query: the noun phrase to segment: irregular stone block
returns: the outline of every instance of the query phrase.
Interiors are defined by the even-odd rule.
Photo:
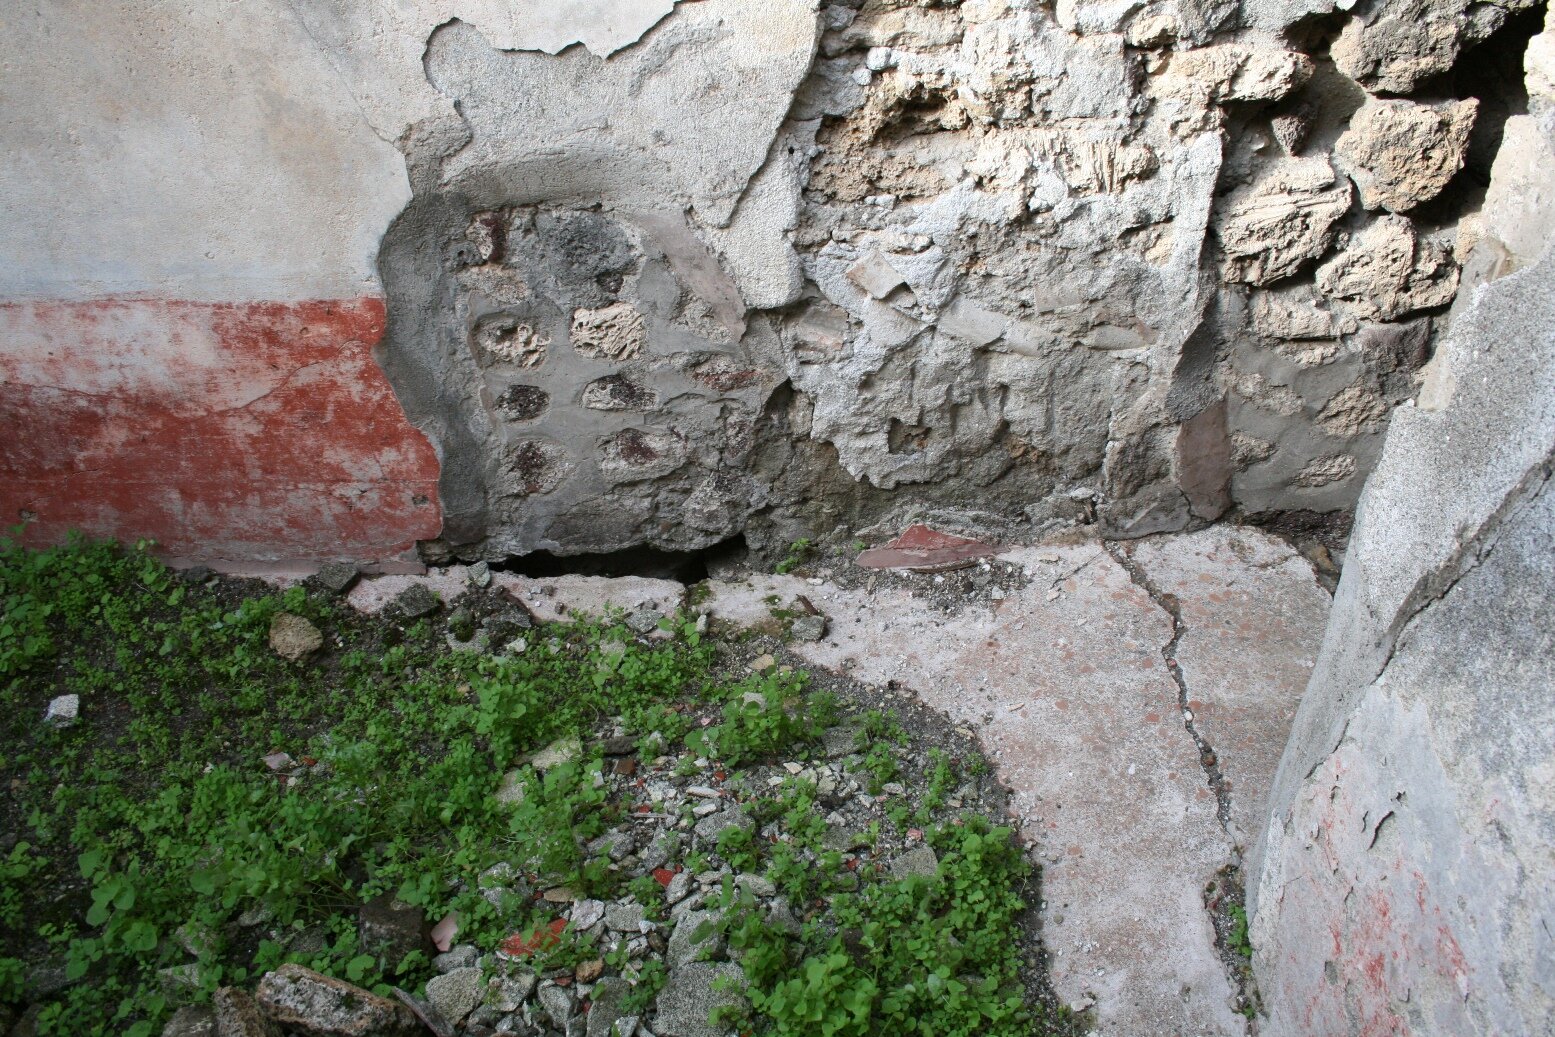
[[[217,990],[213,996],[213,1003],[216,1037],[281,1037],[281,1029],[263,1013],[253,997],[246,992],[232,987],[225,987]]]
[[[646,331],[642,315],[629,303],[619,302],[601,308],[576,310],[572,317],[571,342],[575,350],[587,357],[616,361],[627,360],[637,356],[646,340]]]
[[[186,1005],[176,1011],[162,1030],[162,1037],[217,1037],[216,1022],[214,1013],[211,1007],[202,1005],[197,1006]],[[7,1024],[7,1019],[0,1015],[0,1024]]]
[[[481,1002],[485,985],[482,970],[477,967],[463,967],[454,969],[426,981],[426,998],[433,1008],[446,1020],[456,1026]]]
[[[1447,249],[1436,242],[1419,240],[1409,218],[1390,214],[1374,221],[1352,237],[1340,253],[1317,268],[1317,286],[1326,296],[1343,301],[1359,316],[1369,319],[1391,320],[1416,310],[1444,305],[1452,300],[1458,287],[1458,270]]]
[[[1333,148],[1337,165],[1355,181],[1366,209],[1384,209],[1401,213],[1435,197],[1462,167],[1479,102],[1474,99],[1430,104],[1370,98],[1352,117],[1349,126]]]
[[[940,330],[963,340],[974,346],[984,346],[1002,337],[1010,321],[1003,315],[963,296],[956,298],[940,315],[936,325]]]
[[[582,393],[581,402],[587,408],[606,411],[621,410],[646,411],[658,406],[658,395],[653,389],[635,382],[624,376],[613,375],[598,379],[588,384]]]
[[[518,384],[511,386],[498,396],[495,402],[495,408],[502,417],[510,421],[531,421],[544,414],[550,402],[549,393],[535,386]]]
[[[1350,208],[1351,190],[1348,181],[1337,181],[1327,158],[1282,160],[1261,180],[1232,192],[1218,218],[1216,227],[1224,254],[1223,273],[1227,280],[1263,285],[1293,274],[1309,260],[1321,255],[1332,241],[1334,224]]]
[[[323,646],[323,635],[311,622],[304,618],[290,613],[282,612],[274,616],[269,631],[269,642],[272,650],[286,660],[296,662]]]
[[[879,252],[871,252],[848,269],[846,275],[851,282],[875,299],[883,299],[893,291],[906,283],[906,279]]]
[[[413,1037],[421,1031],[421,1024],[408,1008],[352,985],[295,964],[287,964],[263,977],[257,990],[257,1001],[272,1020],[310,1037]]]
[[[740,966],[730,963],[690,963],[672,969],[665,987],[658,997],[655,1031],[663,1037],[724,1037],[725,1028],[708,1023],[711,1013],[721,1007],[737,1008],[744,1003],[744,996],[736,989],[716,989],[721,984],[738,984],[744,979]]]

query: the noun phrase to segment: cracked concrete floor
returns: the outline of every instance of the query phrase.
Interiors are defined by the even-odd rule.
[[[1235,991],[1216,951],[1204,887],[1254,839],[1272,777],[1321,640],[1330,601],[1307,562],[1287,544],[1253,529],[1224,526],[1126,543],[1013,548],[999,555],[1030,578],[1003,598],[935,604],[931,575],[873,591],[775,574],[711,584],[712,596],[699,608],[739,626],[768,625],[771,594],[786,604],[802,593],[832,620],[824,640],[790,646],[805,662],[872,684],[896,683],[977,735],[1013,793],[1014,811],[1044,864],[1044,927],[1055,990],[1067,1003],[1092,1009],[1097,1033],[1109,1037],[1243,1036],[1247,1023],[1233,1010]],[[671,611],[684,600],[684,587],[667,581],[564,576],[537,580],[495,572],[493,579],[547,620],[613,606]],[[388,576],[362,582],[350,595],[354,606],[374,612],[410,582],[426,582],[448,602],[464,593],[467,569],[452,565],[422,577]]]
[[[1127,544],[1011,549],[999,557],[1022,568],[1031,581],[999,601],[970,602],[948,612],[921,589],[900,587],[874,592],[776,575],[716,585],[707,607],[715,617],[754,625],[767,618],[769,594],[787,602],[802,593],[832,620],[823,641],[792,646],[805,661],[877,685],[893,680],[977,735],[996,763],[1044,865],[1044,924],[1056,993],[1071,1005],[1092,1007],[1100,1035],[1242,1035],[1247,1023],[1234,1010],[1235,991],[1216,951],[1204,888],[1249,842],[1321,639],[1330,600],[1306,561],[1285,543],[1251,529],[1216,527],[1194,534],[1164,536]]]

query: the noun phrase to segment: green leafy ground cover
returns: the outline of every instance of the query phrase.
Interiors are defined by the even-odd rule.
[[[836,702],[797,673],[729,674],[719,647],[676,618],[666,639],[650,643],[609,619],[530,630],[527,650],[513,655],[450,651],[442,619],[403,624],[359,615],[326,594],[220,580],[189,582],[140,549],[79,543],[37,552],[0,541],[0,778],[7,786],[0,830],[0,1005],[32,1009],[41,1034],[155,1034],[177,1004],[206,1000],[219,985],[253,986],[263,972],[291,960],[383,993],[391,984],[414,991],[434,972],[421,952],[393,961],[360,944],[357,909],[386,892],[436,918],[458,911],[461,940],[489,949],[511,934],[537,932],[555,916],[538,898],[483,898],[478,875],[505,861],[543,887],[563,884],[586,896],[661,896],[657,882],[622,874],[584,848],[632,807],[609,793],[598,746],[542,774],[524,769],[522,803],[501,803],[493,793],[523,755],[564,735],[588,735],[604,716],[643,738],[644,758],[701,754],[729,767],[804,754],[836,716]],[[725,883],[721,926],[748,979],[748,1007],[727,1020],[745,1032],[780,1034],[1027,1034],[1047,1031],[1023,980],[1022,942],[1012,938],[1032,876],[1008,829],[943,807],[956,774],[940,753],[915,804],[894,806],[887,825],[921,825],[940,862],[937,873],[897,879],[876,864],[846,871],[811,792],[797,781],[745,804],[760,822],[781,821],[786,836],[776,843],[725,833],[707,861],[767,875],[806,921],[795,933],[764,925],[745,894]],[[303,662],[285,662],[267,644],[271,619],[282,610],[308,618],[326,634],[325,649]],[[905,736],[878,714],[861,721],[862,764],[876,788],[898,775],[893,752]],[[612,961],[645,1009],[663,981],[662,964]],[[567,966],[599,950],[570,931],[532,963],[539,969]],[[59,730],[41,723],[47,701],[67,692],[81,695],[81,721]],[[288,752],[304,770],[290,781],[261,762],[267,753]]]

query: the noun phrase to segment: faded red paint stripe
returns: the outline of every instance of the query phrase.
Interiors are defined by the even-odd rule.
[[[385,332],[385,308],[380,297],[289,302],[212,303],[153,299],[0,303],[0,507],[0,520],[10,525],[29,517],[28,542],[57,542],[72,528],[94,537],[153,538],[170,554],[199,558],[262,561],[337,558],[380,560],[397,556],[440,531],[437,457],[426,437],[409,423],[371,351]]]

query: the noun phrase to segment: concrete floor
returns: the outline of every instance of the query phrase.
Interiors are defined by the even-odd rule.
[[[998,601],[992,595],[946,596],[934,577],[823,580],[769,574],[715,584],[701,611],[738,626],[770,624],[771,595],[786,604],[802,594],[831,620],[822,641],[790,645],[809,664],[877,685],[892,681],[978,736],[1014,796],[1014,812],[1044,864],[1044,924],[1055,992],[1070,1005],[1092,1010],[1101,1036],[1245,1035],[1246,1021],[1234,1011],[1234,985],[1217,953],[1204,889],[1255,837],[1273,773],[1319,646],[1330,601],[1309,564],[1286,543],[1251,529],[1215,528],[1127,543],[1013,548],[998,557],[1021,570]],[[673,609],[684,588],[664,581],[566,576],[533,580],[499,573],[493,577],[544,619],[616,606]],[[374,611],[416,577],[389,576],[363,582],[351,594],[356,607]],[[422,577],[449,602],[464,590],[464,569],[456,566]]]
[[[1043,916],[1055,990],[1070,1005],[1093,1008],[1099,1035],[1244,1035],[1204,902],[1205,887],[1251,840],[1296,707],[1318,650],[1330,601],[1307,562],[1285,543],[1250,529],[1219,528],[1125,544],[1013,549],[1000,558],[1020,565],[1031,581],[999,601],[969,602],[960,607],[934,601],[932,576],[877,592],[774,575],[718,586],[709,604],[714,616],[755,623],[765,616],[769,594],[787,602],[802,593],[832,620],[822,642],[792,646],[808,662],[871,684],[894,680],[978,735],[1012,791],[1026,833],[1036,841],[1045,869]]]

